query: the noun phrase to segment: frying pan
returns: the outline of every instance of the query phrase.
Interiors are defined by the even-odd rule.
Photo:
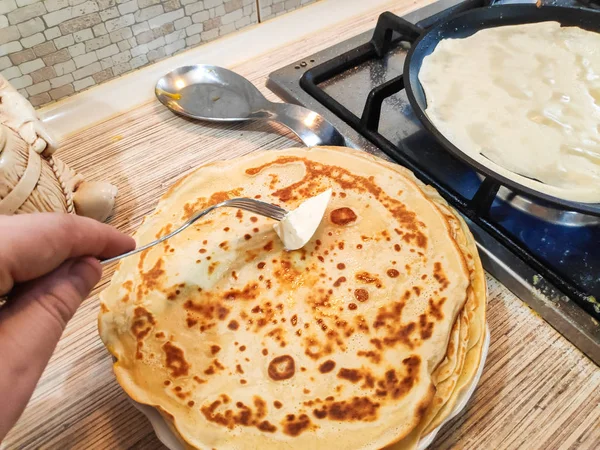
[[[405,62],[403,75],[407,96],[416,115],[430,133],[449,151],[457,157],[465,161],[482,174],[498,181],[507,187],[517,192],[528,196],[545,200],[551,204],[575,211],[600,216],[600,204],[581,203],[562,199],[524,185],[501,174],[475,160],[455,146],[446,138],[441,133],[425,114],[427,103],[424,91],[418,77],[424,58],[432,52],[441,40],[449,38],[463,38],[469,36],[482,29],[500,26],[552,21],[558,22],[563,26],[576,26],[591,31],[600,32],[600,13],[592,10],[549,6],[537,7],[533,5],[515,4],[513,5],[501,5],[479,8],[454,15],[423,32],[411,47]]]

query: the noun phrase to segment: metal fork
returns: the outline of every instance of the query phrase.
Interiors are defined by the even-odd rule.
[[[248,198],[235,198],[218,203],[207,208],[197,213],[177,229],[166,235],[141,247],[126,253],[101,261],[101,264],[106,264],[138,253],[165,241],[184,230],[198,220],[217,208],[226,207],[238,208],[280,221],[284,218],[288,211],[285,209],[275,205],[257,200]]]

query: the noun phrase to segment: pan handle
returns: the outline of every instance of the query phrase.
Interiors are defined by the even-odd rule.
[[[405,40],[410,42],[414,42],[424,30],[424,29],[401,18],[390,12],[385,12],[380,15],[372,38],[370,42],[379,58],[386,54],[390,47],[394,30],[400,33]]]

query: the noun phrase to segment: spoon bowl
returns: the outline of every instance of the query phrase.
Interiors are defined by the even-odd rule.
[[[328,145],[346,145],[346,140],[331,124],[320,115],[301,106],[283,103],[275,103],[268,101],[250,81],[236,73],[221,67],[210,65],[192,65],[178,68],[167,74],[158,81],[155,90],[158,100],[175,113],[196,119],[214,122],[230,122],[263,120],[279,122],[295,133],[307,146]]]
[[[218,122],[252,120],[251,113],[262,103],[267,102],[257,89],[248,80],[229,70],[210,65],[184,66],[174,70],[163,77],[158,81],[155,91],[157,97],[164,105],[178,113],[196,119]]]

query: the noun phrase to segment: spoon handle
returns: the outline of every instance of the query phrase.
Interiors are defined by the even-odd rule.
[[[268,119],[283,124],[296,134],[304,143],[306,146],[311,147],[321,145],[331,145],[344,146],[346,143],[345,139],[337,129],[323,117],[317,113],[301,106],[287,103],[269,103],[268,108]]]

